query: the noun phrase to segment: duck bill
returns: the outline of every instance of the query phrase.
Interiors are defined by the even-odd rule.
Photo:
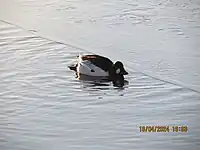
[[[124,70],[120,73],[123,75],[128,75],[128,72]]]

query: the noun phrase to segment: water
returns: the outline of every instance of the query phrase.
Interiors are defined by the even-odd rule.
[[[7,150],[64,149],[104,149],[108,150],[133,149],[174,149],[200,149],[199,137],[200,133],[199,127],[200,111],[200,71],[199,67],[200,63],[199,50],[200,32],[200,4],[198,0],[192,0],[160,1],[156,0],[144,1],[90,1],[78,0],[74,1],[54,0],[48,0],[44,2],[37,0],[33,1],[15,0],[1,0],[0,5],[0,81],[0,149]],[[115,60],[122,60],[129,73],[126,79],[130,82],[123,89],[115,88],[111,85],[100,86],[90,83],[76,80],[74,74],[67,67],[78,53],[95,53],[103,55]],[[145,125],[188,125],[188,133],[175,132],[163,133],[141,133],[138,127]]]

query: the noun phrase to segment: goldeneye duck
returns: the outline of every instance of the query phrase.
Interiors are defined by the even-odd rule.
[[[78,75],[84,75],[94,77],[104,78],[109,80],[112,81],[114,86],[116,86],[120,87],[124,86],[124,75],[127,75],[128,73],[124,68],[122,62],[118,61],[114,63],[109,59],[105,57],[98,55],[79,55],[78,58],[78,60],[76,64],[69,66],[70,69],[75,71]]]

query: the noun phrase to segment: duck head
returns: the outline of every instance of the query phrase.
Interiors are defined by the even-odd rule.
[[[121,87],[125,86],[124,85],[124,75],[127,75],[128,73],[124,68],[123,64],[121,63],[123,62],[118,61],[114,64],[113,65],[109,74],[110,75],[110,79],[112,80],[114,86]]]
[[[118,61],[114,63],[116,64],[113,65],[113,68],[116,74],[119,75],[127,75],[128,73],[124,68],[123,64],[121,63],[123,62]]]

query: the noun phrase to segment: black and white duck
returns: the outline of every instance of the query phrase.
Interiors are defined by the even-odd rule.
[[[70,66],[69,67],[70,69],[75,71],[77,75],[84,75],[92,77],[100,78],[104,78],[109,80],[112,81],[114,86],[116,86],[120,87],[124,86],[124,75],[127,75],[128,73],[124,68],[122,62],[118,61],[114,63],[109,59],[105,57],[98,55],[79,55],[78,58],[77,63]]]

